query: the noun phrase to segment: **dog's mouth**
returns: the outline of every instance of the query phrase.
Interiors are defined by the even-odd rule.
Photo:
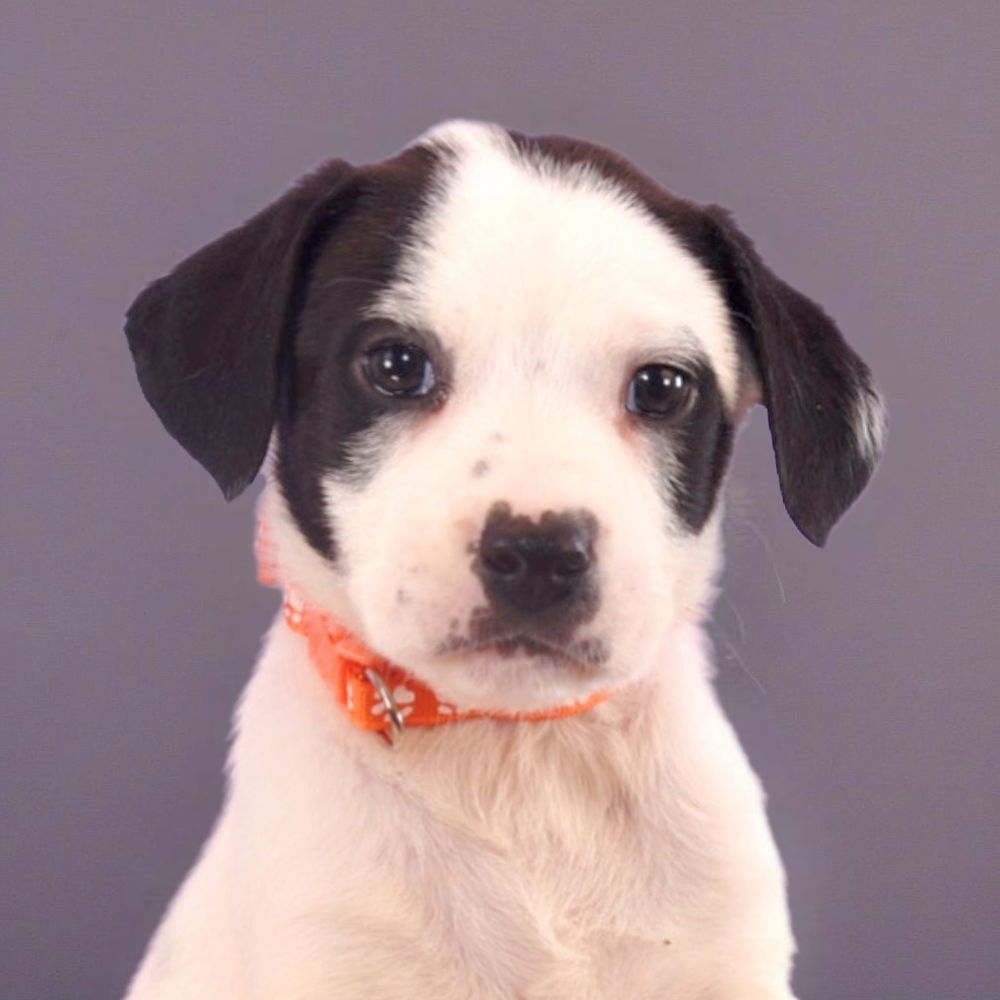
[[[555,642],[526,632],[514,632],[475,637],[449,636],[436,650],[437,655],[464,654],[484,654],[508,658],[523,656],[562,666],[570,665],[592,669],[604,664],[609,654],[606,644],[598,639],[585,639],[564,644]]]

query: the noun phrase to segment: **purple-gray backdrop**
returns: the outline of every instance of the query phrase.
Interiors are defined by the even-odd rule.
[[[205,835],[218,806],[228,718],[276,599],[253,584],[250,496],[226,507],[209,478],[165,435],[140,397],[120,328],[123,311],[143,284],[258,208],[321,158],[382,159],[435,121],[458,115],[591,138],[620,150],[679,193],[731,206],[775,269],[828,307],[882,380],[893,413],[889,455],[869,492],[820,553],[798,536],[780,507],[762,412],[742,437],[732,480],[728,567],[716,622],[722,695],[769,790],[772,819],[788,868],[800,953],[796,985],[808,1000],[986,1000],[998,994],[998,649],[997,454],[992,425],[998,378],[997,96],[1000,7],[995,1],[794,3],[582,1],[291,3],[65,3],[7,0],[0,27],[5,53],[3,400],[4,569],[0,821],[0,995],[6,1000],[83,1000],[118,996],[163,908]]]

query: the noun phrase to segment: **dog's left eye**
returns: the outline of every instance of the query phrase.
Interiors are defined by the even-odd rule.
[[[399,342],[377,345],[366,354],[364,367],[368,380],[381,393],[392,396],[417,397],[426,395],[433,389],[436,383],[434,368],[426,352],[416,345]]]
[[[648,364],[637,370],[633,375],[627,390],[626,405],[630,411],[639,415],[656,419],[677,418],[686,414],[692,405],[695,395],[695,385],[690,375],[675,367],[663,364]]]

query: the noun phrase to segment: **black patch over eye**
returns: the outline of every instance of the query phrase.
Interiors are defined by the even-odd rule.
[[[640,368],[634,373],[627,389],[626,408],[637,415],[654,419],[669,419],[684,416],[691,410],[696,394],[694,380],[682,370],[666,364],[649,364]]]
[[[393,342],[376,345],[366,353],[364,360],[364,370],[367,378],[374,388],[383,394],[400,397],[418,397],[427,395],[436,386],[436,375],[430,359],[423,349],[411,343]]]

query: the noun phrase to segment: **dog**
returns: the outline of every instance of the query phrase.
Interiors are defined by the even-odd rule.
[[[675,1000],[787,1000],[794,949],[781,863],[769,829],[762,789],[715,697],[705,626],[720,565],[721,484],[736,434],[751,405],[766,406],[783,501],[797,528],[817,546],[867,483],[883,450],[884,406],[870,372],[820,307],[773,274],[726,210],[676,198],[611,150],[559,136],[530,137],[492,124],[453,120],[430,130],[390,159],[362,167],[331,159],[250,220],[197,252],[138,296],[125,324],[142,391],[167,429],[232,499],[264,468],[259,543],[262,576],[285,596],[236,714],[225,805],[200,857],[174,898],[127,992],[128,1000],[309,1000],[671,998]]]

